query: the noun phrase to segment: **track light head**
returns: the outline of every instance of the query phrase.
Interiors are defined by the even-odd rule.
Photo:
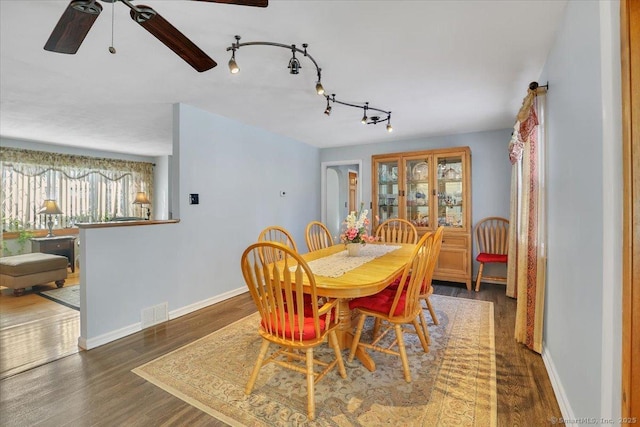
[[[288,68],[290,69],[290,74],[295,74],[293,75],[299,74],[299,70],[301,67],[300,63],[298,59],[294,57],[293,56],[289,62]]]
[[[328,117],[331,113],[332,107],[331,108],[330,102],[330,98],[329,96],[325,96],[327,101],[326,110],[325,108],[324,115],[325,113]],[[335,96],[334,94],[333,96]]]
[[[366,114],[366,111],[361,120],[362,125],[363,124],[367,124],[368,118]]]
[[[320,81],[319,80],[316,84],[315,88],[318,95],[322,95],[326,92],[325,91]]]
[[[389,133],[393,132],[393,128],[389,122],[386,126],[386,128]]]
[[[292,57],[289,62],[288,67],[290,70],[290,74],[299,74],[299,69],[302,68],[300,63],[298,59],[295,56],[296,49],[295,45],[291,45],[292,55]]]
[[[230,72],[233,74],[237,74],[239,71],[240,70],[234,58],[232,57],[229,62],[228,64]]]

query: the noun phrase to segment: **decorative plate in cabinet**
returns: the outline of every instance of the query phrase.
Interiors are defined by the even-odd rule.
[[[416,180],[426,180],[428,177],[428,164],[425,162],[421,162],[416,164],[413,168],[413,173],[412,171],[413,179]]]

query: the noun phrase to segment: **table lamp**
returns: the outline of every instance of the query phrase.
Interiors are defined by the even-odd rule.
[[[38,213],[48,215],[47,227],[49,231],[46,237],[52,237],[53,235],[52,229],[53,225],[52,215],[58,215],[63,213],[58,206],[56,200],[52,199],[44,200],[42,207]]]
[[[142,213],[143,205],[146,205],[151,204],[145,192],[137,192],[133,204],[137,204],[140,205],[141,209],[141,216],[142,218]],[[150,217],[150,208],[147,207],[146,218],[148,221]]]

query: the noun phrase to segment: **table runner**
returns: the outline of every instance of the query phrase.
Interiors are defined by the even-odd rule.
[[[402,246],[379,244],[368,244],[361,247],[359,256],[349,256],[346,249],[332,255],[314,260],[307,263],[314,275],[336,278],[341,276],[347,272],[356,268],[376,258],[398,249]]]

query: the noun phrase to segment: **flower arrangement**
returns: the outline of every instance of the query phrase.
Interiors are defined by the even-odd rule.
[[[370,222],[367,216],[368,214],[368,210],[363,208],[363,204],[360,205],[360,210],[357,214],[355,211],[350,212],[343,223],[345,227],[344,231],[341,233],[340,238],[345,245],[351,243],[359,243],[363,245],[367,243],[376,241],[375,237],[369,234],[368,229]]]

